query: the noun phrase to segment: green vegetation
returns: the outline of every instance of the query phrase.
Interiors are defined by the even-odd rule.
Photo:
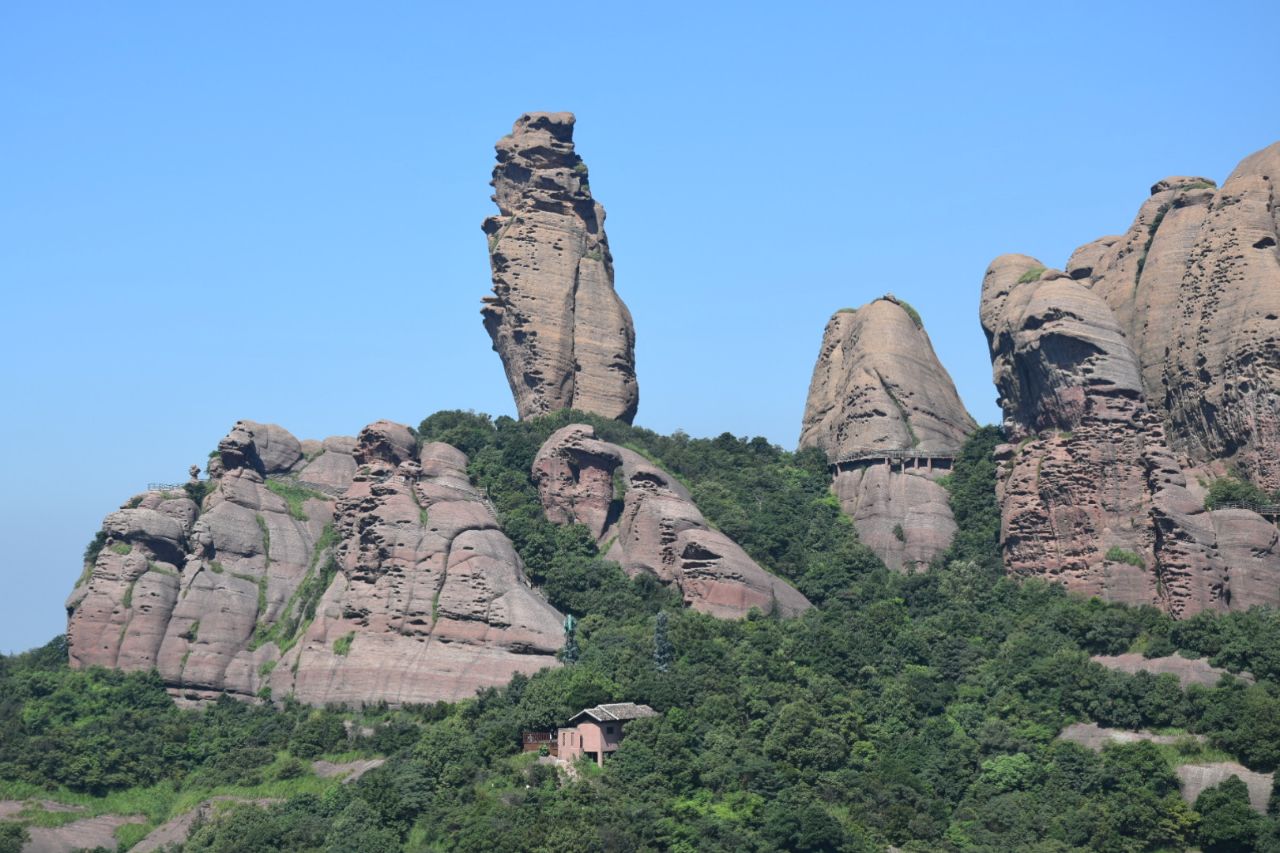
[[[100,553],[105,546],[108,538],[107,534],[103,529],[96,532],[94,537],[86,547],[83,554],[83,561],[88,571],[86,574],[90,572]]]
[[[333,552],[337,537],[332,525],[328,523],[317,541],[307,573],[275,621],[269,624],[258,623],[249,649],[254,650],[269,642],[274,642],[282,655],[292,648],[314,619],[319,601],[337,574],[338,568]],[[266,608],[260,606],[260,613]]]
[[[112,543],[109,547],[112,552],[118,555],[129,555],[132,551],[132,546],[128,543]]]
[[[214,561],[209,562],[209,567],[212,572],[216,574],[222,574],[225,570],[223,566],[220,561]]]
[[[894,525],[892,532],[896,539],[900,542],[905,542],[906,540],[905,531],[900,523]]]
[[[355,631],[346,634],[334,641],[332,647],[335,654],[342,656],[348,655],[352,646],[355,636]]]
[[[897,299],[898,303],[909,316],[918,329],[922,329],[923,325],[922,318],[916,309],[909,303],[901,299]]]
[[[1209,485],[1205,501],[1205,508],[1213,510],[1225,504],[1240,503],[1258,506],[1280,503],[1276,496],[1271,495],[1244,479],[1234,474],[1213,480]]]
[[[1105,560],[1124,563],[1142,568],[1145,568],[1146,564],[1142,556],[1134,552],[1116,546],[1109,548],[1105,555]]]
[[[597,248],[590,251],[585,254],[585,259],[596,261],[603,261],[603,251]],[[585,184],[583,189],[586,189]]]
[[[1165,216],[1170,208],[1170,204],[1164,204],[1159,207],[1148,228],[1148,234],[1136,266],[1135,287],[1140,279],[1148,254],[1156,233]]]
[[[574,165],[573,170],[576,174],[585,175],[588,173],[588,168],[585,162],[580,161]]]
[[[1216,184],[1210,181],[1193,181],[1174,187],[1179,191],[1188,191],[1202,189],[1216,188]]]
[[[1187,761],[1231,757],[1261,772],[1280,767],[1280,613],[1268,609],[1174,621],[1158,611],[1079,599],[1048,583],[1011,581],[999,568],[992,449],[1002,438],[992,427],[974,433],[944,480],[960,531],[947,555],[926,573],[890,573],[860,543],[830,492],[825,460],[816,450],[790,454],[758,438],[668,436],[571,413],[522,422],[465,413],[441,413],[422,422],[423,441],[454,435],[467,444],[473,479],[487,490],[535,580],[557,605],[578,615],[576,662],[512,681],[461,703],[359,713],[222,700],[201,712],[180,711],[167,697],[157,674],[68,669],[64,642],[0,662],[0,795],[84,803],[92,813],[146,814],[151,826],[215,793],[281,799],[270,806],[232,805],[195,829],[187,851],[612,850],[747,851],[783,850],[1035,851],[1275,850],[1280,842],[1278,820],[1246,811],[1238,784],[1207,790],[1193,808],[1181,802],[1172,768]],[[798,584],[819,606],[789,621],[758,613],[727,622],[683,608],[668,590],[628,578],[599,554],[585,529],[546,524],[528,473],[535,450],[555,428],[576,420],[594,423],[602,439],[641,449],[688,484],[706,515],[770,570]],[[621,749],[600,769],[585,764],[574,782],[519,750],[519,732],[555,727],[580,708],[604,701],[645,701],[662,716],[630,723]],[[1130,675],[1101,668],[1089,656],[1130,651],[1208,656],[1214,664],[1253,671],[1259,681],[1181,688],[1173,676]],[[1080,720],[1187,735],[1171,746],[1116,744],[1098,754],[1055,738],[1064,725]],[[390,756],[387,764],[347,786],[314,777],[303,762],[334,752]],[[285,612],[305,613],[302,595]]]
[[[1034,267],[1023,273],[1018,279],[1018,283],[1031,283],[1039,280],[1046,270],[1046,267]]]
[[[304,505],[307,500],[313,499],[324,500],[326,496],[291,481],[268,479],[265,484],[266,488],[286,501],[289,513],[295,520],[306,521],[307,517],[304,511]]]
[[[261,533],[263,541],[263,552],[266,559],[266,563],[269,565],[271,561],[270,552],[270,545],[271,541],[269,529],[265,519],[262,514],[259,513],[254,515],[256,523]]]
[[[20,853],[30,837],[28,832],[24,826],[18,823],[10,822],[0,822],[0,853]]]
[[[199,507],[203,507],[204,499],[217,487],[217,481],[210,479],[208,480],[194,481],[190,481],[184,484],[183,488],[187,496]],[[211,458],[217,454],[217,450],[210,453]]]

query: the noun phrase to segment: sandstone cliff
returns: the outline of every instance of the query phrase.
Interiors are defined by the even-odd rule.
[[[209,699],[222,693],[279,698],[289,695],[312,704],[413,703],[466,698],[481,687],[505,684],[512,674],[553,666],[562,638],[560,615],[527,585],[519,558],[465,472],[466,456],[445,444],[430,444],[419,450],[408,428],[387,422],[372,423],[357,437],[302,443],[280,427],[241,421],[222,441],[209,466],[212,488],[199,506],[186,494],[149,492],[134,498],[104,521],[105,546],[68,601],[71,665],[100,665],[125,669],[158,669],[173,695],[183,700]]]
[[[846,513],[852,518],[861,538],[891,569],[923,569],[948,547],[956,529],[945,489],[937,483],[976,425],[961,402],[949,375],[939,362],[915,312],[890,295],[855,310],[837,312],[828,323],[810,385],[799,446],[821,448],[832,463],[840,463],[832,487]],[[875,457],[875,451],[904,451],[914,458]]]
[[[630,422],[636,413],[638,397],[634,358],[634,329],[629,311],[614,290],[613,261],[604,229],[605,209],[591,197],[586,166],[575,151],[572,135],[575,118],[571,113],[528,113],[517,119],[512,132],[496,144],[498,162],[493,171],[494,200],[501,213],[486,220],[482,228],[488,236],[494,295],[484,298],[483,322],[502,360],[521,418],[572,408]]]
[[[784,616],[794,616],[811,606],[805,597],[786,582],[762,569],[733,541],[708,525],[682,484],[671,475],[633,451],[596,438],[592,426],[571,424],[551,435],[538,451],[532,471],[548,519],[559,524],[580,523],[590,528],[608,558],[619,563],[628,575],[651,574],[680,591],[686,605],[721,618],[743,617],[752,607]]]
[[[1277,530],[1255,514],[1241,511],[1209,513],[1187,487],[1186,475],[1169,447],[1161,417],[1147,406],[1140,360],[1102,290],[1091,288],[1083,271],[1089,261],[1078,251],[1072,265],[1075,278],[1022,255],[1001,256],[988,268],[983,285],[980,315],[992,358],[993,374],[1011,443],[998,449],[998,496],[1002,511],[1001,541],[1007,568],[1014,575],[1046,577],[1083,593],[1133,604],[1154,604],[1177,616],[1278,601],[1275,580],[1268,586],[1263,577],[1280,578],[1280,562],[1275,562]]]
[[[1079,249],[1068,262],[1067,271],[1099,294],[1114,312],[1137,357],[1147,401],[1166,423],[1170,446],[1194,465],[1206,465],[1218,472],[1233,467],[1270,492],[1280,487],[1280,249],[1280,210],[1275,183],[1280,179],[1280,142],[1244,159],[1219,190],[1208,178],[1177,176],[1156,183],[1126,235],[1104,238]]]

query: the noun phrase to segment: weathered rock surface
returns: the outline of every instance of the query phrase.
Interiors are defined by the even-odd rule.
[[[117,848],[116,830],[124,825],[146,823],[146,818],[142,816],[99,815],[54,827],[28,826],[30,840],[22,847],[23,853],[73,853],[73,851],[92,850],[100,848],[113,850]]]
[[[1058,736],[1061,740],[1076,743],[1098,753],[1107,745],[1112,743],[1127,744],[1145,741],[1165,745],[1173,745],[1185,740],[1203,743],[1207,740],[1204,735],[1158,735],[1145,730],[1130,730],[1104,727],[1092,722],[1082,722],[1069,725]]]
[[[246,803],[261,807],[269,806],[280,801],[272,798],[261,798],[255,799],[230,796],[217,796],[201,802],[193,808],[156,827],[134,846],[130,849],[132,853],[157,853],[168,850],[186,842],[197,822],[204,822],[214,817],[218,810],[234,804]]]
[[[708,525],[686,490],[674,477],[638,454],[595,437],[594,429],[587,425],[569,425],[552,434],[537,453],[532,471],[548,519],[559,524],[578,523],[588,526],[606,553],[606,557],[619,563],[628,575],[651,574],[678,589],[689,607],[724,618],[742,617],[752,608],[793,617],[810,606],[806,598],[786,582],[762,569],[734,542]]]
[[[828,323],[810,385],[799,446],[820,448],[838,469],[832,487],[846,513],[852,518],[861,538],[891,569],[922,569],[947,549],[956,530],[945,489],[935,481],[949,470],[949,462],[977,426],[966,411],[949,376],[936,357],[929,338],[911,311],[890,295],[855,310],[837,312]],[[857,457],[879,451],[906,452],[917,458]],[[947,464],[936,467],[929,461],[935,457]]]
[[[1146,672],[1156,675],[1169,674],[1175,675],[1184,689],[1193,684],[1209,687],[1215,686],[1224,675],[1249,683],[1254,683],[1254,678],[1251,674],[1244,672],[1234,674],[1224,669],[1212,666],[1206,658],[1190,659],[1177,655],[1147,658],[1137,652],[1117,655],[1095,655],[1092,660],[1110,669],[1131,674]]]
[[[638,398],[634,354],[634,328],[629,311],[614,290],[613,261],[604,229],[605,209],[591,197],[585,164],[575,150],[572,135],[575,118],[571,113],[527,113],[516,121],[512,133],[499,140],[492,184],[499,215],[487,219],[482,228],[488,236],[494,295],[484,298],[483,323],[502,359],[521,419],[571,407],[630,422],[636,413]]]
[[[560,615],[527,586],[518,557],[465,473],[466,456],[446,445],[426,445],[420,453],[408,428],[384,421],[368,426],[357,439],[334,438],[304,446],[280,427],[241,421],[224,440],[209,466],[213,487],[199,508],[186,496],[145,492],[104,521],[107,544],[68,602],[71,664],[159,670],[171,693],[183,701],[201,701],[227,692],[244,697],[290,695],[309,703],[424,702],[468,697],[478,688],[505,683],[511,675],[553,665],[561,640]]]
[[[1258,813],[1265,814],[1273,785],[1274,774],[1252,771],[1236,762],[1216,762],[1180,765],[1175,771],[1181,784],[1181,793],[1185,802],[1192,805],[1204,791],[1225,781],[1234,775],[1244,782],[1248,790],[1251,807]]]
[[[1160,415],[1148,408],[1139,360],[1113,310],[1081,273],[1095,263],[1083,250],[1073,262],[1079,280],[1022,255],[1001,256],[989,268],[983,283],[981,313],[1010,444],[998,448],[998,496],[1002,509],[1001,541],[1007,569],[1015,575],[1047,577],[1082,593],[1134,604],[1154,604],[1177,616],[1278,601],[1278,585],[1265,579],[1280,577],[1280,564],[1271,557],[1276,537],[1255,524],[1264,520],[1209,513],[1187,487],[1187,477],[1168,444]]]
[[[1170,447],[1194,464],[1209,465],[1219,471],[1233,466],[1269,492],[1280,487],[1280,310],[1280,208],[1276,202],[1276,183],[1280,178],[1280,142],[1244,159],[1219,190],[1208,178],[1175,176],[1156,183],[1127,233],[1086,245],[1073,255],[1067,269],[1106,300],[1136,352],[1148,403],[1165,420]]]

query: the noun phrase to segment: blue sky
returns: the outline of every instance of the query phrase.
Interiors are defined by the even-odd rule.
[[[484,235],[493,144],[523,110],[573,110],[596,197],[606,206],[619,290],[635,315],[641,400],[637,423],[668,433],[761,435],[793,447],[821,331],[831,312],[891,292],[914,303],[974,417],[999,420],[976,306],[983,269],[996,254],[1019,250],[1060,266],[1075,245],[1125,228],[1153,182],[1168,174],[1202,174],[1221,181],[1241,157],[1280,138],[1275,41],[1280,9],[1275,2],[1014,4],[558,4],[90,3],[0,3],[0,279],[6,296],[0,380],[8,414],[0,423],[0,533],[9,557],[0,564],[0,651],[32,647],[64,629],[62,602],[80,571],[80,553],[105,514],[151,481],[182,479],[239,417],[281,423],[303,438],[352,433],[381,416],[412,423],[443,407],[512,414],[510,394],[477,312],[489,285]]]

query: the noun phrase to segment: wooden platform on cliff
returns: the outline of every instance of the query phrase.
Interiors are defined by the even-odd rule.
[[[840,473],[878,465],[885,465],[901,469],[951,470],[956,455],[942,453],[913,450],[868,449],[845,455],[829,463],[829,468],[833,477]]]

